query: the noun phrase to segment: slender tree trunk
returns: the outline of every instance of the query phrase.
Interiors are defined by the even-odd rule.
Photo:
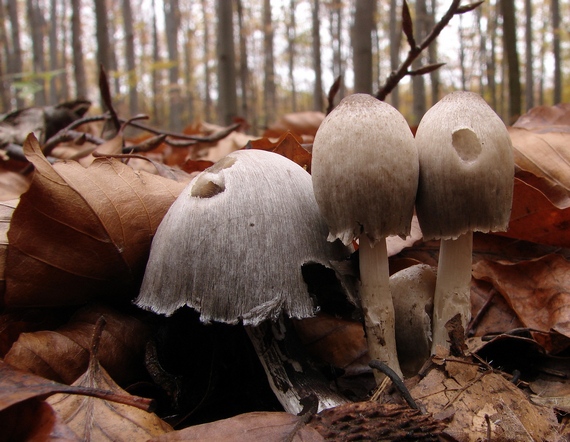
[[[76,98],[78,97],[74,78],[72,62],[67,55],[67,50],[73,47],[71,32],[71,22],[70,15],[73,15],[68,12],[66,0],[57,0],[63,12],[57,16],[57,33],[59,37],[57,40],[57,49],[60,56],[60,68],[64,71],[60,78],[60,82],[59,99],[63,101],[69,101],[71,97]],[[80,98],[87,98],[85,96]]]
[[[390,0],[389,21],[390,60],[390,67],[392,72],[396,71],[399,65],[400,61],[401,33],[400,17],[397,0]],[[399,86],[396,86],[390,94],[390,102],[395,108],[399,108]]]
[[[264,54],[265,58],[264,69],[264,124],[266,127],[274,121],[276,117],[277,98],[276,93],[275,77],[274,54],[274,34],[271,9],[271,0],[264,0],[263,4],[264,42]]]
[[[9,80],[5,76],[9,72],[10,66],[9,42],[7,37],[6,24],[5,5],[0,2],[0,45],[2,45],[2,50],[0,50],[0,97],[2,108],[0,112],[5,113],[11,110],[11,96],[9,84]]]
[[[547,43],[546,38],[548,31],[550,23],[548,18],[544,18],[542,25],[540,44],[540,69],[539,92],[538,90],[539,98],[539,105],[545,105],[545,87],[544,89],[545,81],[544,82],[545,75],[545,67],[546,51]]]
[[[354,92],[372,94],[372,33],[375,25],[374,20],[376,6],[376,2],[368,0],[356,0],[352,33],[352,44],[354,77]]]
[[[57,0],[50,0],[49,43],[49,65],[52,72],[50,77],[49,92],[49,100],[53,105],[59,101],[59,86],[62,75],[55,72],[59,69],[60,65],[58,57],[57,35],[58,13]]]
[[[423,75],[417,75],[412,78],[413,102],[413,112],[415,120],[415,124],[418,124],[423,115],[425,114],[427,105],[426,99],[425,80]],[[426,0],[416,0],[416,16],[414,28],[416,41],[420,41],[427,35],[427,15]],[[422,55],[416,59],[412,65],[415,70],[424,64],[424,57]]]
[[[515,4],[514,0],[500,0],[503,19],[503,45],[506,57],[508,69],[508,76],[509,96],[508,100],[509,106],[508,117],[509,115],[509,124],[521,115],[522,108],[521,101],[521,90],[518,55],[516,43],[516,19]]]
[[[440,70],[438,69],[430,73],[431,91],[431,105],[433,105],[440,99]],[[427,27],[426,32],[434,27],[436,22],[436,18],[437,0],[430,0],[429,9],[427,16]],[[438,62],[438,40],[436,39],[428,48],[428,64],[434,64]]]
[[[11,31],[11,44],[12,50],[9,62],[10,67],[9,72],[11,74],[21,74],[23,70],[22,53],[20,35],[20,28],[18,18],[18,0],[8,0],[8,13]],[[16,91],[16,107],[20,108],[24,107],[24,101]]]
[[[342,12],[344,6],[342,0],[332,0],[331,21],[331,37],[333,48],[333,60],[332,69],[334,77],[336,78],[344,75],[344,70],[342,52],[343,45],[342,44],[342,25],[343,21]],[[337,96],[339,100],[345,96],[346,92],[345,82],[342,78]]]
[[[465,41],[466,39],[464,34],[463,21],[463,15],[460,15],[459,18],[459,54],[460,74],[460,78],[461,90],[467,90],[467,75],[466,68]]]
[[[32,40],[32,49],[33,71],[36,76],[36,81],[38,88],[34,95],[34,105],[39,106],[43,106],[47,104],[45,73],[45,60],[44,49],[45,21],[40,6],[36,0],[27,0],[28,18],[28,22],[30,27]]]
[[[97,68],[101,67],[109,74],[112,68],[111,55],[111,45],[109,33],[109,27],[108,23],[106,2],[103,0],[93,0],[95,5],[96,30],[97,50]],[[102,109],[106,107],[103,102],[101,102]]]
[[[561,55],[561,40],[560,35],[561,31],[560,26],[560,11],[559,0],[551,0],[552,21],[553,41],[554,71],[554,85],[553,100],[554,104],[562,103],[562,71],[561,64],[562,60]]]
[[[487,43],[486,36],[486,32],[484,32],[482,27],[483,17],[483,6],[476,9],[477,30],[479,42],[479,54],[480,68],[479,89],[479,93],[483,96],[485,96],[486,92],[485,84],[488,66],[488,56],[486,47]],[[489,21],[487,19],[487,24]]]
[[[73,61],[74,77],[76,88],[76,93],[78,98],[87,98],[87,85],[82,42],[81,11],[81,0],[71,0],[72,14],[71,30],[72,38],[72,55]]]
[[[207,0],[202,0],[201,2],[203,17],[204,35],[203,46],[204,84],[204,117],[206,121],[212,121],[212,102],[210,93],[211,85],[211,71],[209,65],[210,32],[209,19],[207,12]]]
[[[323,111],[323,95],[322,72],[321,51],[320,28],[320,0],[313,0],[312,5],[313,5],[312,12],[312,42],[313,64],[313,69],[315,74],[315,78],[313,94],[313,110],[318,111]]]
[[[218,119],[221,124],[228,125],[232,123],[234,118],[237,114],[236,70],[235,65],[235,55],[233,35],[233,2],[222,0],[217,0],[217,14],[218,18],[217,35],[218,86]]]
[[[155,0],[152,0],[151,6],[152,10],[152,60],[155,67],[152,71],[152,113],[154,121],[161,121],[159,117],[162,107],[162,95],[160,92],[160,87],[162,80],[162,74],[161,70],[157,68],[161,60],[157,25],[156,8]]]
[[[534,84],[533,65],[533,53],[532,46],[533,40],[532,17],[532,7],[531,0],[525,0],[524,6],[525,8],[525,107],[527,111],[534,106],[534,92],[533,88]]]
[[[139,113],[139,107],[137,89],[138,82],[136,68],[135,52],[134,43],[135,39],[133,23],[133,18],[130,0],[122,0],[123,17],[125,37],[126,60],[129,95],[129,113],[133,116]]]
[[[237,6],[237,10],[239,34],[239,73],[240,95],[240,103],[241,115],[245,120],[250,121],[249,108],[249,89],[250,87],[248,61],[247,44],[246,37],[247,33],[244,22],[244,9],[242,0],[237,0],[236,4]]]
[[[498,101],[496,82],[496,50],[497,28],[499,14],[498,7],[495,3],[495,8],[491,8],[489,22],[490,30],[489,28],[490,52],[487,58],[487,82],[491,99],[492,108],[498,112]]]
[[[296,0],[290,0],[289,11],[289,20],[287,24],[287,35],[288,47],[287,51],[288,55],[288,68],[289,80],[291,87],[291,108],[292,112],[297,112],[297,95],[294,74],[294,62],[296,54],[296,15],[295,11],[296,7]]]
[[[181,92],[179,84],[180,73],[179,62],[178,39],[178,33],[180,26],[180,20],[178,0],[164,0],[164,6],[166,33],[166,38],[169,60],[172,64],[169,70],[169,106],[170,110],[169,117],[169,126],[171,130],[178,131],[182,131],[182,123],[181,119],[182,113],[182,105]]]
[[[195,104],[194,81],[194,71],[195,69],[193,56],[195,47],[194,42],[194,29],[192,29],[190,25],[187,25],[188,29],[186,32],[185,57],[185,87],[187,92],[186,107],[187,107],[186,114],[186,121],[191,122],[195,120]]]

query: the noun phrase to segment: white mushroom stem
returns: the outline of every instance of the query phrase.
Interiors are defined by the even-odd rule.
[[[470,286],[472,271],[472,232],[468,232],[455,239],[441,240],[436,284],[434,300],[432,354],[436,354],[437,347],[450,348],[448,332],[445,326],[448,321],[459,313],[461,317],[462,324],[465,330],[470,317]]]
[[[376,359],[385,363],[402,378],[402,373],[398,362],[395,335],[395,317],[394,308],[389,286],[389,272],[388,259],[385,239],[383,237],[372,246],[367,236],[363,234],[359,238],[359,252],[361,288],[360,292],[362,308],[364,315],[368,349],[371,359]],[[384,379],[384,374],[374,371],[377,383]]]

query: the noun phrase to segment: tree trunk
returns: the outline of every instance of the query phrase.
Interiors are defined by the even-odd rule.
[[[292,112],[297,112],[297,97],[295,80],[294,75],[294,62],[296,54],[296,15],[295,11],[296,7],[296,0],[290,0],[289,13],[289,20],[287,24],[287,37],[288,47],[287,51],[288,55],[288,68],[289,80],[291,87],[291,108]]]
[[[159,117],[162,107],[162,95],[160,92],[160,87],[162,80],[162,71],[157,68],[161,60],[157,25],[156,8],[155,0],[152,0],[151,6],[152,8],[152,60],[155,67],[152,71],[152,109],[153,121],[160,122]]]
[[[274,52],[274,34],[271,10],[271,0],[264,0],[263,5],[264,42],[264,126],[267,127],[275,120],[277,103],[275,79]]]
[[[553,103],[556,104],[562,102],[562,88],[561,49],[560,45],[561,41],[560,35],[561,31],[560,26],[560,13],[559,0],[552,0],[551,4],[552,18],[553,44],[554,68],[554,80]]]
[[[211,73],[209,65],[210,32],[209,19],[207,12],[207,0],[202,0],[201,2],[203,17],[204,34],[203,45],[204,84],[204,117],[206,121],[212,121],[212,102],[210,93],[211,85],[210,76],[211,78]]]
[[[417,125],[426,111],[426,101],[425,80],[423,75],[417,75],[412,77],[413,105],[413,113],[415,121]],[[414,34],[416,41],[421,41],[427,35],[427,15],[426,0],[416,0],[416,16],[414,24]],[[416,69],[424,65],[425,57],[421,56],[416,59],[412,65],[412,69]]]
[[[518,55],[516,43],[516,24],[515,5],[514,0],[500,0],[503,19],[503,44],[507,62],[508,72],[508,84],[509,96],[508,98],[509,108],[508,112],[509,124],[513,123],[521,114],[522,107],[521,104],[521,90]]]
[[[239,34],[239,72],[240,94],[240,103],[241,115],[246,121],[250,121],[249,108],[249,89],[250,87],[246,36],[247,34],[244,23],[244,13],[242,0],[237,0],[237,10]]]
[[[28,18],[28,22],[31,30],[32,48],[33,71],[36,77],[36,82],[38,88],[34,94],[34,105],[39,106],[44,106],[47,104],[45,75],[44,40],[45,21],[40,6],[36,0],[27,0]]]
[[[312,42],[313,68],[315,75],[315,79],[313,93],[313,110],[318,111],[323,111],[323,95],[322,72],[321,51],[320,28],[320,0],[312,0]]]
[[[135,42],[131,4],[131,0],[122,0],[122,7],[124,27],[125,37],[125,51],[127,70],[127,75],[129,94],[129,112],[131,116],[133,116],[139,113],[139,109],[137,89],[138,79],[137,79],[135,55],[134,40]]]
[[[5,113],[11,111],[11,96],[9,82],[6,75],[9,71],[10,64],[9,60],[10,56],[9,49],[9,43],[6,28],[5,5],[0,3],[0,45],[2,45],[2,50],[0,50],[0,98],[2,106],[0,112]]]
[[[430,75],[431,89],[431,105],[433,105],[440,99],[440,70],[438,69],[428,74]],[[427,15],[427,23],[426,33],[435,26],[436,20],[437,0],[431,0],[429,6],[429,11]],[[428,48],[428,64],[434,64],[438,62],[438,39],[432,42]]]
[[[489,23],[490,27],[489,31],[490,45],[490,52],[487,58],[487,82],[491,99],[491,104],[493,109],[498,112],[498,101],[496,82],[496,51],[497,27],[499,12],[496,4],[495,8],[491,8],[493,14],[489,19]]]
[[[532,46],[533,40],[532,17],[532,7],[531,0],[525,0],[525,42],[525,107],[527,111],[534,106],[534,92],[533,88],[534,84],[533,65],[533,55]]]
[[[11,34],[11,43],[12,50],[9,62],[10,69],[9,70],[9,74],[21,74],[23,71],[22,52],[20,38],[20,28],[18,18],[18,0],[8,0],[8,13],[10,22]],[[24,107],[24,101],[16,91],[16,105],[18,109]]]
[[[372,36],[376,6],[376,2],[368,0],[356,0],[352,33],[352,46],[353,58],[354,80],[354,92],[372,94]]]
[[[400,63],[401,32],[398,5],[398,0],[390,0],[389,23],[390,56],[390,67],[392,72],[396,71]],[[398,109],[399,105],[399,86],[397,86],[391,91],[390,98],[391,105]]]
[[[169,60],[172,64],[169,70],[169,86],[168,90],[169,102],[169,126],[172,131],[182,131],[182,122],[181,118],[182,112],[182,104],[181,93],[179,85],[179,79],[180,75],[179,66],[178,37],[178,33],[180,26],[180,21],[178,0],[164,0],[165,27],[166,38]]]
[[[72,14],[71,30],[72,38],[72,51],[74,75],[74,79],[76,87],[76,92],[77,98],[87,98],[87,85],[82,42],[81,11],[81,0],[71,0]]]
[[[58,15],[57,0],[50,0],[49,43],[49,63],[51,74],[50,73],[49,96],[49,100],[51,104],[59,103],[59,92],[62,74],[56,73],[60,66],[58,56],[57,35],[58,31],[57,27],[58,23]]]
[[[194,60],[193,56],[194,52],[194,30],[188,23],[187,27],[184,56],[185,60],[185,77],[186,101],[185,121],[191,122],[195,120],[195,105],[194,82]]]
[[[236,70],[235,65],[235,55],[233,35],[233,2],[225,0],[217,0],[217,14],[218,18],[217,35],[218,93],[218,119],[221,124],[228,125],[232,123],[234,118],[237,114]]]
[[[109,74],[112,68],[109,31],[106,2],[101,0],[94,0],[95,7],[96,29],[97,51],[97,70],[101,67]],[[101,105],[104,110],[105,106],[102,101]]]
[[[459,35],[459,54],[460,76],[460,84],[463,91],[467,90],[467,80],[466,57],[465,53],[466,51],[465,46],[465,42],[466,38],[464,34],[463,23],[463,15],[459,15],[459,27],[458,31]]]
[[[342,27],[343,19],[342,14],[343,6],[343,0],[332,0],[331,21],[331,37],[333,48],[333,58],[332,69],[334,78],[340,77],[344,76],[344,70],[342,52],[343,45],[342,44]],[[339,100],[343,98],[346,92],[345,89],[345,83],[342,78],[341,79],[339,90],[337,96]]]

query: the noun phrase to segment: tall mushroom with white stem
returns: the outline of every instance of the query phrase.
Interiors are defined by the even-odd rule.
[[[198,311],[202,322],[241,323],[246,326],[274,392],[286,411],[296,414],[302,410],[301,402],[305,397],[316,396],[319,410],[344,403],[346,399],[329,387],[328,379],[321,382],[317,370],[283,353],[270,335],[273,326],[282,335],[282,315],[300,319],[313,316],[317,307],[302,276],[302,265],[315,263],[332,269],[332,262],[346,258],[351,251],[338,242],[326,242],[327,227],[318,210],[309,173],[289,159],[275,153],[252,149],[233,152],[194,178],[173,204],[162,221],[153,240],[142,286],[135,304],[156,313],[169,315],[185,305]]]
[[[385,363],[401,377],[401,372],[396,352],[394,308],[389,288],[389,271],[385,237],[389,235],[406,236],[410,231],[418,182],[418,157],[412,133],[405,119],[395,108],[366,94],[354,94],[343,99],[321,124],[314,139],[312,165],[313,186],[317,203],[329,227],[329,240],[340,239],[346,246],[358,237],[359,244],[360,278],[361,282],[360,295],[370,356]],[[383,375],[377,374],[376,381],[382,379]]]
[[[416,141],[420,164],[420,179],[416,207],[418,219],[425,239],[441,239],[436,286],[434,298],[432,355],[441,347],[449,349],[448,334],[445,324],[459,313],[464,329],[470,317],[470,287],[472,267],[472,232],[503,231],[507,229],[511,210],[515,170],[511,140],[504,123],[478,94],[460,91],[449,94],[430,109],[421,120],[416,133]]]

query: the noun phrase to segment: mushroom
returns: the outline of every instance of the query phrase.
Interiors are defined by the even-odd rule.
[[[478,94],[460,91],[449,94],[429,109],[420,122],[416,134],[416,141],[420,164],[420,179],[416,207],[420,227],[425,239],[441,239],[434,305],[432,354],[436,353],[439,346],[449,350],[448,334],[444,325],[459,313],[464,330],[470,317],[470,288],[472,265],[472,232],[503,231],[507,229],[511,210],[515,170],[511,140],[503,122]]]
[[[393,298],[396,322],[395,329],[399,362],[404,376],[411,377],[416,375],[431,355],[432,332],[431,325],[436,278],[435,268],[426,264],[416,264],[394,273],[390,278],[390,290]]]
[[[394,330],[394,309],[389,289],[389,271],[385,237],[389,235],[405,236],[409,234],[418,182],[418,158],[413,136],[404,118],[395,108],[366,94],[354,94],[343,99],[321,124],[314,139],[312,165],[313,186],[317,203],[329,227],[329,240],[340,239],[346,246],[358,237],[359,243],[360,277],[360,295],[370,356],[385,363],[401,377],[401,371],[398,362]],[[380,381],[383,376],[377,373],[376,380]]]
[[[310,174],[292,161],[278,154],[259,150],[234,151],[194,178],[170,208],[156,232],[139,296],[135,301],[138,306],[160,314],[169,315],[185,305],[198,311],[202,322],[242,323],[247,326],[256,327],[268,320],[276,321],[282,313],[294,318],[312,317],[317,309],[302,277],[302,265],[316,263],[331,269],[331,261],[344,259],[351,252],[339,242],[326,242],[327,228],[314,199]],[[280,392],[274,390],[287,410],[298,412],[301,393],[292,391],[294,386],[290,385]],[[258,353],[269,377],[268,365],[276,361],[263,360],[264,355]],[[329,404],[336,405],[341,402],[339,394]],[[252,339],[259,337],[259,333],[249,333]]]

